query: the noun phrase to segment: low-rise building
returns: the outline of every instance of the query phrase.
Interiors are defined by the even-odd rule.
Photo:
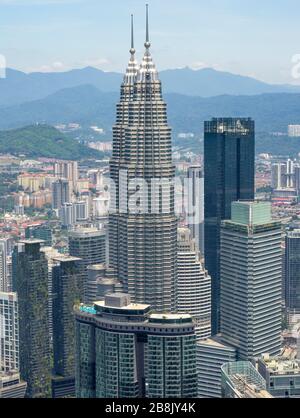
[[[276,398],[300,398],[300,359],[286,359],[282,357],[270,357],[267,353],[258,359],[258,370],[266,381],[267,390]]]
[[[274,398],[266,389],[266,382],[250,361],[238,361],[224,364],[221,368],[222,378],[222,397],[225,398]]]
[[[198,385],[198,398],[222,398],[221,383],[221,366],[225,363],[235,361],[237,356],[236,351],[234,348],[224,344],[221,339],[221,335],[220,335],[201,341],[197,341],[197,363]]]

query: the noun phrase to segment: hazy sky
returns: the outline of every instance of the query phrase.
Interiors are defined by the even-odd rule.
[[[149,0],[150,10],[150,25],[153,56],[159,69],[174,68],[189,66],[193,68],[210,67],[250,76],[269,82],[284,83],[300,82],[293,79],[291,74],[293,55],[300,54],[300,0]],[[123,71],[128,59],[130,14],[135,13],[136,46],[139,58],[142,54],[144,38],[144,9],[146,1],[142,0],[0,0],[0,53],[6,57],[8,66],[26,71],[59,71],[90,65],[109,71]]]

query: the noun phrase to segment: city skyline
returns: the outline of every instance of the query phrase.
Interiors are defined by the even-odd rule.
[[[0,132],[0,397],[53,398],[105,398],[105,412],[139,412],[140,401],[120,403],[108,399],[130,398],[163,399],[148,403],[154,413],[196,412],[202,404],[194,398],[300,398],[300,266],[298,254],[300,231],[300,113],[294,120],[282,96],[298,105],[300,94],[259,94],[261,102],[271,95],[278,106],[278,117],[273,106],[266,106],[256,114],[244,107],[241,97],[236,97],[236,110],[217,106],[214,97],[209,107],[202,98],[187,98],[177,106],[181,119],[179,131],[171,126],[176,95],[164,95],[165,80],[155,62],[176,64],[171,56],[176,47],[176,57],[188,65],[189,49],[197,44],[198,28],[215,27],[214,37],[205,46],[217,57],[214,41],[224,29],[227,34],[218,45],[224,55],[238,52],[228,40],[238,32],[242,21],[244,30],[236,41],[250,60],[252,52],[243,35],[256,39],[260,33],[250,34],[271,3],[238,6],[237,0],[212,0],[210,5],[195,4],[191,14],[190,1],[165,0],[156,19],[157,0],[150,0],[148,4],[135,0],[103,2],[86,0],[84,12],[94,12],[89,21],[85,13],[78,16],[84,0],[0,0],[0,8],[20,11],[29,26],[41,12],[39,44],[49,28],[41,23],[62,19],[61,31],[51,31],[54,46],[56,35],[60,35],[62,52],[69,48],[68,22],[96,21],[96,9],[102,12],[98,22],[105,21],[102,46],[128,53],[122,64],[123,81],[119,77],[120,96],[113,95],[107,112],[110,116],[106,124],[104,114],[97,105],[97,94],[88,102],[82,91],[76,100],[76,110],[86,111],[90,106],[97,120],[88,123],[77,114],[62,115],[69,106],[67,98],[71,90],[62,89],[48,105],[42,122],[37,118],[43,101],[33,110],[31,127]],[[79,30],[71,43],[79,58],[83,50],[76,40],[92,39],[85,52],[89,54],[98,38],[98,27],[92,35],[92,25],[81,39]],[[125,24],[128,8],[144,6],[143,35],[131,13],[131,28]],[[269,17],[276,25],[288,10],[275,6],[263,23],[267,31]],[[265,131],[259,123],[260,113],[273,114]],[[23,91],[18,80],[32,77],[11,72],[17,91]],[[200,107],[187,105],[188,100],[203,100],[201,107],[207,112],[202,119]],[[28,90],[41,92],[43,75],[37,73],[38,83]],[[174,76],[174,86],[186,86],[190,80]],[[5,92],[5,80],[0,80],[4,101],[11,99],[9,91]],[[194,29],[194,39],[184,48],[181,44]],[[188,116],[192,113],[198,128],[192,129]],[[53,108],[59,120],[47,120]],[[254,93],[256,83],[250,80],[249,95]],[[170,402],[168,398],[190,400],[183,403]],[[62,62],[49,70],[64,70]],[[277,131],[278,118],[286,131]],[[7,114],[0,101],[0,117]],[[1,148],[1,133],[8,148]],[[169,36],[172,41],[169,49],[164,42]],[[50,74],[46,78],[58,79],[63,76]],[[142,60],[139,44],[144,41]],[[247,103],[254,99],[249,96],[243,96]],[[58,95],[64,103],[60,110]],[[105,16],[117,4],[110,17]]]
[[[292,58],[300,53],[297,43],[297,15],[296,11],[299,6],[295,0],[290,0],[282,4],[275,4],[268,0],[263,5],[257,1],[247,2],[242,5],[235,0],[212,1],[208,4],[187,0],[184,4],[178,0],[166,1],[162,4],[156,0],[149,0],[153,25],[151,34],[155,47],[153,51],[160,64],[160,70],[189,66],[195,70],[208,67],[256,78],[269,83],[290,83],[299,84],[299,79],[292,78],[293,65]],[[0,48],[0,54],[5,56],[8,67],[30,72],[35,71],[52,72],[92,66],[107,71],[123,72],[128,40],[123,34],[127,33],[130,13],[135,14],[135,22],[138,56],[142,55],[143,47],[143,17],[145,2],[138,0],[130,0],[123,2],[116,0],[103,4],[94,0],[44,0],[1,0],[0,33],[2,41]]]

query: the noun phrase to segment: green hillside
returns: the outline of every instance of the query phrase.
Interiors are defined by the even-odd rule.
[[[45,125],[31,125],[23,128],[12,130],[0,131],[0,153],[10,153],[16,155],[23,154],[31,158],[38,157],[72,159],[78,160],[85,158],[99,158],[103,157],[103,153],[97,151],[80,144],[75,140],[60,132],[53,127]]]

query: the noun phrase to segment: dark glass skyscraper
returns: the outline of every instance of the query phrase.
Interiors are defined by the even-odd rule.
[[[255,172],[255,144],[254,121],[249,118],[216,118],[204,123],[204,168],[205,172],[204,179],[205,209],[205,266],[212,278],[212,334],[218,333],[220,321],[220,235],[221,221],[231,217],[231,202],[239,200],[253,200],[255,192],[254,180]]]

